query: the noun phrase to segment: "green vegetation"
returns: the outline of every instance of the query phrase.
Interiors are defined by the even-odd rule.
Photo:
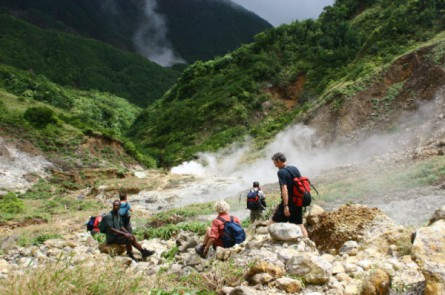
[[[1,132],[27,140],[47,154],[51,160],[62,161],[67,168],[74,166],[80,159],[85,166],[96,166],[101,165],[100,159],[104,159],[117,165],[134,161],[131,157],[148,167],[155,167],[156,161],[149,156],[142,153],[140,149],[124,136],[141,110],[126,100],[108,93],[104,93],[96,91],[83,91],[61,86],[50,81],[43,76],[38,75],[0,64],[0,91],[1,105],[0,120]],[[102,147],[96,144],[89,151],[80,147],[88,142],[91,138],[98,138],[105,145],[114,141],[121,144],[128,154],[112,150],[106,146]]]
[[[22,235],[19,239],[17,244],[22,247],[27,247],[32,245],[37,246],[43,244],[46,240],[53,239],[61,238],[62,236],[58,234],[52,233],[43,233],[45,234],[40,234],[36,236],[32,237],[26,235]]]
[[[45,294],[82,294],[97,295],[132,294],[140,294],[151,287],[150,283],[143,276],[135,275],[128,275],[124,267],[119,267],[115,265],[102,265],[94,268],[81,266],[72,267],[67,263],[61,261],[57,263],[46,265],[42,268],[34,269],[27,271],[24,275],[11,276],[0,288],[0,294],[33,294],[40,290],[44,290]]]
[[[445,5],[443,1],[391,0],[337,0],[333,6],[325,8],[318,20],[307,20],[286,25],[258,34],[254,43],[245,45],[231,53],[207,62],[197,62],[186,69],[176,84],[158,101],[147,108],[135,122],[130,134],[134,140],[144,148],[146,153],[153,155],[164,166],[174,165],[182,161],[192,159],[197,152],[215,150],[247,135],[253,136],[260,146],[304,112],[312,107],[338,99],[337,108],[346,99],[369,86],[378,73],[382,71],[397,57],[433,37],[445,28],[445,20],[443,12]],[[303,76],[305,83],[302,93],[293,93],[289,90]],[[279,98],[298,100],[297,106],[291,110],[286,109]],[[275,91],[280,97],[271,98],[270,91]],[[267,99],[271,108],[264,108],[264,103]],[[390,92],[387,99],[392,98],[396,93]]]
[[[8,221],[26,224],[33,224],[35,220],[39,223],[48,221],[58,215],[71,214],[75,212],[97,210],[102,209],[103,205],[95,200],[80,200],[67,194],[70,191],[62,185],[56,183],[52,183],[45,180],[41,180],[26,192],[19,194],[8,193],[0,199],[0,222]]]
[[[221,1],[177,0],[163,0],[157,2],[158,6],[157,11],[166,18],[168,37],[177,53],[187,61],[192,62],[198,59],[209,59],[235,49],[244,43],[251,42],[255,34],[271,27],[268,23],[256,15],[240,7],[234,7],[232,3]],[[13,11],[17,11],[21,13],[13,13],[43,28],[50,28],[61,31],[70,32],[76,32],[84,36],[102,41],[125,50],[136,51],[133,39],[136,32],[143,23],[145,18],[140,0],[112,1],[68,0],[60,1],[42,0],[38,1],[30,0],[1,0],[0,6]],[[200,34],[196,34],[196,28],[200,28]]]
[[[44,30],[8,15],[0,14],[0,63],[16,67],[39,75],[43,75],[50,80],[61,85],[87,90],[93,89],[111,93],[124,98],[139,106],[147,106],[162,95],[176,80],[178,73],[171,69],[167,69],[149,61],[139,55],[119,50],[113,47],[94,40],[82,38],[75,35],[49,30]],[[7,85],[15,81],[9,81],[12,77],[1,75],[0,79]],[[39,82],[34,87],[24,88],[23,90],[33,91],[40,88]],[[58,96],[58,102],[66,98]],[[69,107],[69,100],[63,104]],[[57,98],[48,97],[52,100]]]
[[[1,197],[0,200],[0,220],[3,219],[7,219],[7,218],[18,214],[23,212],[24,210],[24,204],[22,200],[17,197],[14,193],[7,193],[7,194]]]
[[[168,224],[158,227],[154,228],[150,227],[138,229],[133,233],[140,239],[144,239],[159,238],[167,240],[179,233],[181,231],[187,231],[196,233],[199,235],[204,235],[210,223],[196,222],[182,222],[184,223],[172,224]]]
[[[56,123],[56,120],[54,116],[54,113],[50,108],[46,107],[31,107],[26,110],[24,114],[24,118],[34,126],[37,128],[43,128],[47,126],[49,124]]]

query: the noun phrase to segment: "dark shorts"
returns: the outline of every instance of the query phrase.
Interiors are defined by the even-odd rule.
[[[303,222],[303,207],[290,206],[289,208],[290,212],[290,216],[288,217],[285,216],[283,210],[283,205],[281,204],[279,205],[278,205],[272,218],[273,223],[274,222],[288,222],[296,224],[302,224]]]
[[[129,240],[123,236],[115,235],[108,235],[106,238],[106,243],[109,244],[128,244],[129,242]]]

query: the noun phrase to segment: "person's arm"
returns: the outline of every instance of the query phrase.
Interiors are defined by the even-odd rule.
[[[114,233],[120,235],[127,236],[130,234],[127,232],[123,231],[123,228],[119,229],[116,229],[112,227],[110,227],[110,230]]]
[[[281,188],[282,202],[283,200],[284,213],[286,217],[289,217],[290,215],[289,207],[288,192],[287,185],[282,185]]]

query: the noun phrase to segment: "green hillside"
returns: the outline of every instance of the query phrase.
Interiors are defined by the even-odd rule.
[[[192,158],[197,151],[215,150],[247,135],[252,135],[260,146],[313,104],[340,97],[350,96],[363,89],[371,79],[397,56],[434,36],[445,28],[445,1],[391,0],[337,0],[333,7],[327,7],[318,19],[292,23],[257,35],[254,43],[243,46],[232,53],[208,62],[198,62],[187,68],[178,81],[161,99],[146,109],[135,122],[130,135],[148,152],[157,157],[162,165],[173,165]],[[285,103],[296,101],[296,105],[290,109]],[[300,90],[295,90],[299,84],[303,84]]]
[[[163,0],[158,2],[158,12],[166,18],[168,36],[176,52],[190,63],[200,58],[206,60],[238,48],[241,44],[251,42],[254,35],[271,27],[271,25],[256,15],[228,1],[176,0]],[[119,48],[136,52],[136,48],[133,42],[134,35],[140,26],[146,22],[146,17],[143,12],[145,0],[64,0],[60,1],[44,0],[0,0],[0,7],[43,28],[50,28],[67,32],[73,32],[111,44]]]
[[[119,50],[109,45],[90,39],[82,38],[76,35],[49,30],[45,30],[5,14],[0,14],[0,63],[12,66],[38,74],[42,74],[52,81],[62,85],[88,90],[93,89],[109,92],[127,99],[138,106],[146,106],[161,96],[176,80],[178,73],[174,70],[163,68],[138,55]]]
[[[0,136],[19,139],[20,142],[27,141],[42,151],[48,159],[64,168],[106,166],[116,165],[118,167],[135,159],[149,167],[155,165],[154,160],[141,154],[131,142],[125,136],[141,109],[124,99],[111,94],[94,90],[86,91],[61,86],[50,81],[43,76],[0,64]],[[126,152],[120,152],[116,153],[107,146],[97,146],[97,153],[81,147],[88,142],[89,137],[102,138],[104,142],[116,143],[117,147],[121,146]]]

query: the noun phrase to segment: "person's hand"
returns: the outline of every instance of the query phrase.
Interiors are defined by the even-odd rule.
[[[284,215],[287,217],[291,216],[290,215],[290,211],[288,206],[284,206]]]
[[[127,233],[124,234],[125,238],[130,239],[131,239],[132,235],[133,234]]]

